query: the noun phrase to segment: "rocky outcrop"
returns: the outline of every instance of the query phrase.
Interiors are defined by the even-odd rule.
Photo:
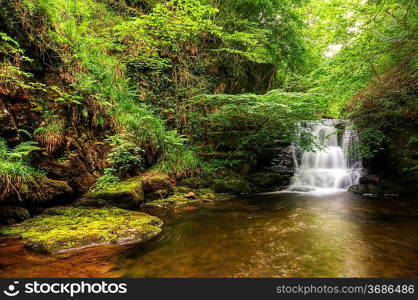
[[[375,175],[367,175],[360,178],[359,183],[350,187],[348,191],[356,194],[367,195],[376,195],[380,196],[389,195],[397,195],[404,194],[408,193],[409,189],[410,188],[402,186],[392,183],[387,180]]]

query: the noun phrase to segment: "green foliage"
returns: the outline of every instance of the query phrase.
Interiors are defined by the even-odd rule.
[[[37,170],[29,166],[29,156],[32,151],[39,149],[34,142],[23,142],[19,144],[12,149],[8,148],[6,141],[0,137],[0,200],[6,193],[15,192],[19,195],[18,189],[21,185],[23,183],[33,178],[34,175],[41,174]]]
[[[151,13],[142,15],[134,18],[115,27],[116,35],[123,46],[124,56],[129,64],[140,68],[145,67],[160,70],[170,66],[171,61],[160,56],[159,52],[168,48],[174,52],[178,51],[179,44],[196,38],[203,32],[218,32],[220,29],[212,24],[210,16],[217,12],[217,10],[207,5],[203,5],[200,0],[172,0],[165,2],[159,3],[154,6]]]
[[[161,159],[153,168],[153,169],[163,173],[175,176],[178,179],[190,177],[199,174],[201,169],[201,161],[198,156],[196,149],[191,149],[186,146],[176,146],[178,147],[173,147],[166,151],[164,155]]]
[[[216,147],[224,147],[229,148],[233,151],[243,151],[249,154],[257,154],[265,147],[272,144],[273,140],[281,140],[285,142],[298,142],[307,149],[313,145],[309,135],[299,133],[297,123],[301,120],[316,120],[323,111],[322,99],[319,95],[299,93],[288,93],[277,90],[273,90],[265,95],[258,96],[253,94],[241,95],[212,95],[200,96],[190,100],[186,107],[188,113],[188,132],[195,141],[204,140],[209,135],[221,137],[221,142],[216,142]],[[222,139],[226,143],[222,145]]]
[[[142,170],[143,168],[142,162],[143,150],[135,144],[129,141],[129,136],[119,135],[109,137],[108,141],[112,147],[112,151],[108,155],[107,161],[110,165],[113,171],[113,173],[121,177],[133,170]]]
[[[57,115],[53,115],[47,114],[46,118],[41,126],[34,130],[34,134],[35,138],[39,141],[41,145],[45,146],[47,152],[51,153],[55,152],[64,141],[65,127],[65,120],[61,117]]]
[[[107,140],[112,148],[111,152],[108,155],[107,162],[109,166],[104,169],[104,174],[96,180],[95,190],[100,190],[118,182],[122,179],[126,178],[129,175],[135,175],[144,169],[143,160],[143,150],[131,141],[132,137],[126,134],[112,136]]]

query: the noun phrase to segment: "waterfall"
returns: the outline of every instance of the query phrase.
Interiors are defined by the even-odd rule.
[[[325,120],[317,122],[305,124],[305,130],[309,131],[316,138],[320,145],[320,149],[314,152],[308,151],[303,152],[302,157],[292,181],[290,190],[297,191],[328,190],[335,190],[346,189],[352,185],[357,184],[362,174],[362,164],[354,147],[358,141],[358,137],[356,131],[348,128],[340,121],[336,120]],[[297,159],[296,153],[294,156]]]

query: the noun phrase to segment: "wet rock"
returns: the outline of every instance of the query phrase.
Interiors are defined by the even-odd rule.
[[[273,190],[277,188],[289,185],[291,176],[283,175],[278,173],[272,172],[255,172],[249,174],[246,178],[251,184],[253,190],[258,192],[263,191],[268,191]]]
[[[367,179],[367,180],[362,182],[369,182],[367,183],[360,183],[356,185],[351,186],[348,191],[356,194],[367,195],[377,195],[381,196],[386,195],[396,195],[405,194],[408,192],[408,188],[402,187],[398,185],[388,182],[384,180],[380,180],[376,183],[373,183],[374,179],[372,180]]]
[[[0,224],[12,224],[20,222],[30,217],[30,215],[29,211],[25,208],[19,206],[7,205],[3,205],[5,206],[0,206]]]
[[[18,203],[25,202],[26,204],[30,204],[45,203],[55,201],[61,201],[67,198],[72,195],[73,190],[66,181],[53,180],[48,178],[44,176],[36,176],[32,178],[27,180],[20,186],[18,190],[18,194],[13,191],[10,194],[6,195],[4,200],[8,202],[14,202]]]
[[[169,176],[165,175],[157,174],[158,175],[144,176],[142,179],[142,183],[144,192],[147,193],[154,192],[160,190],[168,190],[172,189],[172,184]]]
[[[365,175],[367,176],[363,176],[359,179],[359,183],[362,184],[379,184],[380,180],[381,179],[377,176],[373,175]]]
[[[27,219],[22,223],[15,225],[5,226],[0,229],[0,235],[19,237],[23,239],[27,247],[38,252],[49,253],[53,253],[94,246],[108,244],[116,244],[143,243],[151,239],[160,233],[163,222],[159,219],[144,213],[129,211],[116,208],[105,208],[100,209],[94,208],[66,207],[58,207],[45,210],[43,214],[39,215],[32,219]]]
[[[78,205],[84,206],[101,207],[106,205],[110,205],[115,206],[120,208],[133,209],[138,208],[145,200],[142,184],[139,178],[133,178],[127,181],[116,183],[104,189],[100,190],[94,190],[87,193],[80,198],[76,203]]]
[[[213,183],[213,187],[215,192],[220,193],[241,194],[247,194],[252,192],[252,189],[249,183],[243,178],[231,178],[225,177],[227,178],[219,178],[214,180]]]
[[[145,200],[146,202],[155,200],[159,199],[163,199],[167,198],[172,195],[173,195],[173,190],[171,186],[169,189],[158,190],[148,193],[145,194]]]
[[[214,191],[210,189],[196,189],[190,190],[190,188],[186,187],[179,186],[174,188],[174,195],[169,197],[165,199],[160,199],[149,202],[142,205],[143,208],[156,209],[154,208],[165,209],[171,209],[176,208],[183,207],[189,204],[195,204],[213,202],[213,201],[225,199],[225,196],[214,193]]]
[[[210,180],[204,178],[198,177],[193,177],[191,178],[184,179],[179,182],[180,185],[194,189],[198,189],[205,188],[211,185],[209,183],[208,181]]]

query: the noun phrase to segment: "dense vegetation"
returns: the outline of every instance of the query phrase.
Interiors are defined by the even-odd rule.
[[[208,175],[246,163],[255,170],[263,149],[275,141],[299,143],[304,148],[315,148],[315,141],[308,134],[297,133],[296,121],[325,118],[352,118],[360,132],[362,155],[370,161],[370,167],[385,165],[385,173],[405,175],[412,183],[418,174],[418,115],[416,67],[417,15],[416,2],[412,0],[332,0],[328,1],[288,0],[169,0],[0,0],[0,102],[3,107],[0,117],[2,138],[0,142],[0,199],[14,189],[18,195],[21,182],[37,175],[67,181],[76,194],[80,194],[94,186],[100,189],[148,170],[165,173],[179,179]],[[384,164],[384,159],[388,159],[392,165]]]

